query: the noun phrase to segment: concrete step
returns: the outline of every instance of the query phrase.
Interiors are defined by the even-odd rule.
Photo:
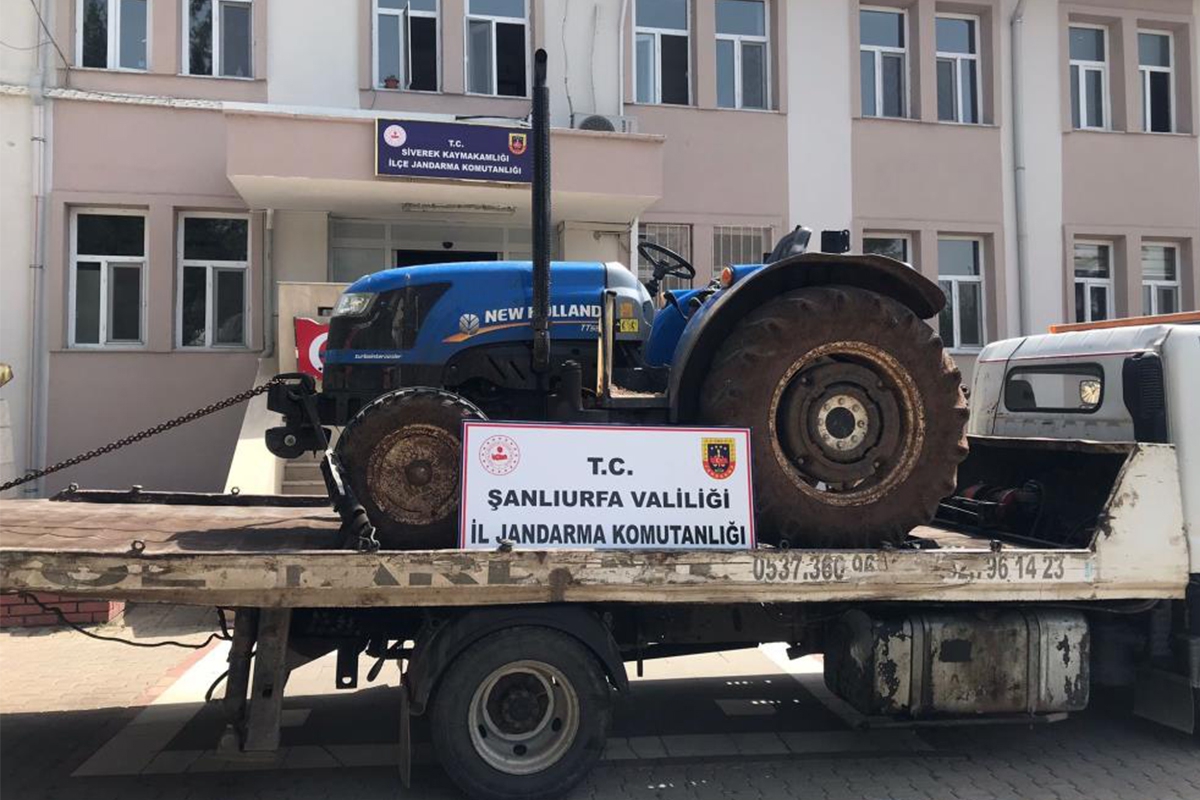
[[[281,491],[283,495],[326,495],[326,489],[323,480],[317,480],[283,480]]]
[[[320,460],[316,461],[290,461],[284,464],[284,480],[320,480]]]

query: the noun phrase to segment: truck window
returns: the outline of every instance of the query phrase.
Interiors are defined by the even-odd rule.
[[[1080,365],[1057,365],[1042,367],[1020,367],[1010,370],[1006,377],[1004,394],[1005,406],[1009,411],[1032,412],[1092,413],[1100,407],[1103,395],[1103,371],[1099,364]]]

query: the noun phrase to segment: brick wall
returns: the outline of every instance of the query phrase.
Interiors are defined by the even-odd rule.
[[[99,600],[42,593],[35,596],[44,604],[61,609],[68,621],[78,624],[104,623],[121,616],[124,611],[124,602]],[[35,627],[61,624],[56,614],[42,610],[39,606],[18,595],[0,594],[0,627]]]

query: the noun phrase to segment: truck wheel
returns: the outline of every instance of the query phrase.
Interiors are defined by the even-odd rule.
[[[900,539],[911,529],[932,519],[939,501],[953,492],[957,466],[967,454],[965,431],[967,411],[959,370],[945,353],[935,331],[899,302],[869,291],[847,287],[816,287],[794,290],[771,301],[743,319],[717,353],[702,389],[700,412],[704,423],[751,428],[758,539],[769,543],[823,547],[871,546]]]
[[[351,487],[377,531],[377,537],[384,549],[404,550],[444,548],[457,546],[461,461],[461,429],[463,419],[485,419],[482,411],[456,394],[436,389],[419,387],[402,389],[380,396],[367,405],[345,426],[335,448]]]
[[[466,648],[448,666],[438,684],[432,707],[431,727],[435,751],[447,774],[470,797],[485,800],[539,799],[562,796],[583,779],[602,754],[611,720],[611,690],[598,659],[575,638],[555,630],[531,626],[513,628],[488,635]]]

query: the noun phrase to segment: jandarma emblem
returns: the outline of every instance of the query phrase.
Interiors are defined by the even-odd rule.
[[[723,480],[733,474],[736,466],[736,451],[735,440],[731,438],[703,438],[701,442],[702,452],[702,462],[705,472],[714,479]]]
[[[518,156],[522,155],[526,151],[527,145],[527,134],[523,133],[509,133],[508,142],[508,146],[511,153]]]

